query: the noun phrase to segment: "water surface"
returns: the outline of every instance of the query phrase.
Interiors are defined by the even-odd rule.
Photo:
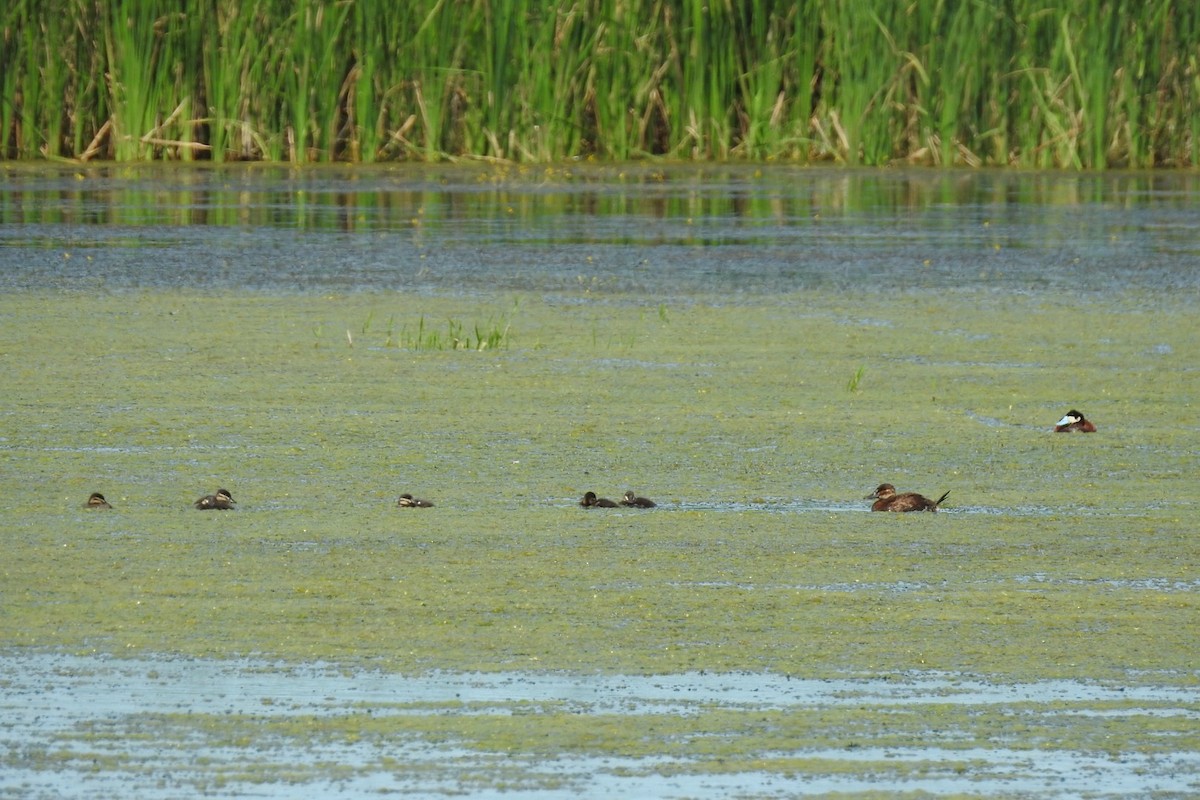
[[[5,514],[5,564],[0,571],[0,667],[6,732],[0,738],[0,796],[443,796],[771,796],[889,791],[961,796],[1188,796],[1198,793],[1197,468],[1197,176],[1177,173],[1091,175],[720,167],[392,168],[162,167],[37,168],[0,166],[0,508]],[[950,499],[938,515],[872,515],[863,496],[882,481]],[[584,490],[616,497],[629,488],[660,501],[653,511],[579,509]],[[1072,406],[1099,424],[1096,435],[1053,435],[1049,427]],[[190,503],[224,485],[240,502],[235,513],[197,513]],[[99,514],[81,509],[89,492],[103,491],[116,508]],[[436,501],[434,509],[397,510],[402,490]],[[480,351],[476,331],[505,334]]]
[[[939,674],[907,674],[875,679],[808,680],[779,675],[692,673],[648,677],[532,673],[400,675],[342,670],[332,665],[102,658],[29,653],[0,659],[6,726],[0,740],[11,751],[52,749],[62,772],[54,777],[31,765],[13,766],[0,777],[0,795],[29,798],[91,796],[110,793],[165,799],[194,790],[218,796],[307,797],[314,791],[356,796],[390,793],[412,796],[723,798],[752,786],[755,797],[781,797],[870,792],[886,785],[889,792],[993,796],[1188,794],[1200,784],[1200,753],[1144,754],[1047,745],[1031,748],[1018,736],[985,747],[975,743],[982,727],[972,720],[1002,712],[1032,728],[1056,717],[1123,719],[1154,727],[1154,719],[1177,719],[1194,727],[1200,716],[1193,690],[1110,686],[1068,680],[1009,685]],[[859,712],[859,723],[830,742],[796,742],[784,752],[762,752],[751,766],[724,765],[701,752],[603,753],[599,732],[590,745],[539,754],[532,742],[514,750],[499,750],[478,732],[480,719],[524,721],[531,740],[554,719],[585,718],[650,730],[663,716],[695,719],[797,717],[819,719],[836,708]],[[902,711],[929,719],[931,741],[917,747],[883,742],[888,719]],[[430,737],[425,719],[456,720],[456,738]],[[473,773],[503,775],[504,788],[474,785]],[[860,716],[868,708],[880,718],[866,726]],[[109,769],[87,768],[88,761],[109,763]]]
[[[803,289],[833,287],[865,292],[1060,289],[1085,292],[1146,288],[1195,290],[1200,280],[1194,211],[1200,180],[1192,173],[1030,174],[1005,171],[856,171],[774,166],[754,168],[620,167],[511,168],[451,167],[289,170],[282,167],[41,170],[9,166],[0,176],[0,287],[214,288],[283,291],[353,290],[573,292],[582,288],[674,301],[694,295],[784,294]]]

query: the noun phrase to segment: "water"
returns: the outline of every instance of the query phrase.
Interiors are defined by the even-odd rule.
[[[773,295],[820,287],[866,292],[1037,291],[1195,290],[1200,283],[1200,246],[1193,232],[1200,178],[1192,174],[1045,175],[1004,172],[853,171],[779,167],[701,169],[644,167],[502,171],[469,167],[370,169],[205,168],[48,170],[7,167],[0,178],[0,289],[52,287],[120,290],[177,287],[267,291],[560,292],[588,288],[656,301],[707,296]]]
[[[967,719],[1006,713],[1031,726],[1040,718],[1089,713],[1088,706],[1105,705],[1107,720],[1175,717],[1200,723],[1196,692],[1190,689],[1107,686],[1072,680],[1006,685],[948,675],[912,674],[883,679],[806,680],[776,675],[691,673],[662,676],[627,676],[530,673],[399,675],[251,661],[126,660],[30,653],[0,658],[0,677],[6,688],[0,708],[6,720],[0,743],[10,754],[28,753],[32,762],[45,747],[62,766],[57,774],[12,763],[0,776],[0,797],[88,797],[112,793],[145,798],[171,798],[197,790],[207,796],[299,798],[322,792],[357,798],[377,795],[549,798],[601,797],[722,798],[748,790],[760,798],[879,791],[982,795],[1122,797],[1156,792],[1180,797],[1200,789],[1200,753],[1097,753],[1057,746],[1030,748],[1017,738],[988,747],[964,746],[975,734],[968,723],[960,730],[938,729],[927,746],[864,746],[848,733],[836,748],[799,741],[786,751],[760,753],[760,761],[808,759],[826,767],[808,772],[699,770],[692,757],[665,755],[596,755],[585,751],[531,756],[520,752],[493,752],[468,738],[428,742],[418,728],[405,729],[405,718],[457,718],[466,732],[479,718],[533,718],[557,715],[620,718],[627,727],[652,729],[658,716],[759,715],[769,711],[816,718],[832,709],[876,709],[886,715],[904,707],[937,720],[945,707],[962,707]],[[325,737],[303,721],[317,718],[337,721],[355,714],[393,731],[386,736]],[[505,775],[506,788],[474,787],[467,776],[479,771]],[[340,765],[334,777],[322,777],[321,762]],[[120,765],[99,770],[88,762]],[[236,745],[243,727],[251,735]]]
[[[727,167],[499,168],[1,167],[0,176],[1,385],[0,480],[10,565],[0,583],[1,797],[203,796],[766,797],[881,791],[1045,797],[1200,793],[1192,522],[1200,425],[1194,410],[1200,177],[1187,173],[1093,175]],[[480,354],[413,351],[384,340],[386,315],[462,315],[511,305],[524,297],[513,348]],[[861,498],[883,479],[952,499],[940,514],[880,520]],[[612,495],[633,487],[661,501],[653,512],[587,513],[574,505],[589,487]],[[1098,435],[1054,436],[1046,428],[1076,403],[1102,426]],[[241,510],[217,518],[189,508],[219,483],[231,489]],[[438,502],[417,516],[392,508],[401,489]],[[77,506],[97,488],[117,506],[97,516]]]

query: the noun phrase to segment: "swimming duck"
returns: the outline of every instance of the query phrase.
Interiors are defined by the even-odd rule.
[[[1076,410],[1072,409],[1058,421],[1054,428],[1055,432],[1094,432],[1097,430],[1095,425],[1084,417],[1082,413]]]
[[[414,498],[412,494],[407,493],[400,495],[397,504],[398,507],[406,508],[427,507],[432,507],[433,503],[423,499]]]
[[[599,498],[593,491],[587,491],[580,502],[581,507],[593,507],[616,508],[618,504],[606,498]]]
[[[642,508],[653,508],[657,504],[648,498],[638,496],[632,491],[627,491],[620,502],[622,506]]]
[[[946,492],[935,502],[917,493],[913,492],[898,494],[893,485],[885,483],[878,486],[876,490],[865,499],[875,499],[871,511],[890,511],[894,512],[927,511],[935,512],[940,504],[944,501],[950,492]]]
[[[110,509],[112,508],[111,504],[107,501],[103,494],[97,492],[91,494],[88,499],[85,507],[89,509]]]
[[[201,498],[194,503],[194,507],[199,510],[231,510],[235,504],[235,501],[227,490],[222,488],[212,495],[207,495]]]

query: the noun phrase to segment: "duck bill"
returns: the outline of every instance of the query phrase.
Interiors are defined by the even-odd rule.
[[[1056,426],[1062,426],[1071,424],[1077,421],[1076,419],[1069,415],[1064,415],[1056,424]]]

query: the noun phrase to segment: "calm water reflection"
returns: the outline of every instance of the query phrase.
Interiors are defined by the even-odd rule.
[[[1184,172],[1095,175],[998,172],[858,171],[786,167],[668,168],[645,166],[525,170],[476,167],[285,168],[281,167],[109,167],[81,170],[8,165],[0,173],[0,289],[193,287],[266,290],[271,292],[396,289],[419,291],[568,290],[630,292],[656,299],[697,294],[770,294],[817,287],[854,288],[861,291],[1072,288],[1113,292],[1129,288],[1195,289],[1200,281],[1200,240],[1194,233],[1200,176]]]

